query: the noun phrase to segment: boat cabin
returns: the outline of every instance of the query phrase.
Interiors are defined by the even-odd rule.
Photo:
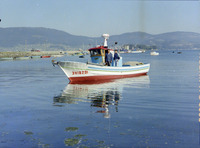
[[[114,58],[114,51],[113,49],[108,49],[108,48],[103,46],[99,46],[97,47],[88,49],[90,53],[91,61],[92,63],[101,64],[105,65],[105,57],[108,52],[108,50],[110,50],[110,51],[112,54]],[[122,56],[118,62],[117,67],[122,67]],[[111,66],[115,66],[113,61]]]

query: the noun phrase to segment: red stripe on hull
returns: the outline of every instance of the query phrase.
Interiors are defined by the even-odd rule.
[[[144,73],[133,74],[127,75],[109,75],[95,76],[79,77],[71,77],[69,78],[70,82],[70,84],[87,84],[100,83],[111,82],[115,79],[126,78],[135,77],[145,75],[148,73],[146,72]]]

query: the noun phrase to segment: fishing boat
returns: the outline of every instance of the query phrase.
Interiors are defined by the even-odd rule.
[[[108,48],[107,41],[109,37],[109,35],[107,34],[103,34],[102,37],[104,37],[104,46],[99,46],[92,48],[88,49],[90,53],[91,61],[91,62],[82,63],[84,62],[65,61],[60,61],[52,60],[52,63],[54,66],[57,65],[62,69],[69,79],[71,84],[72,83],[82,83],[94,81],[103,81],[115,79],[133,77],[137,76],[146,75],[148,72],[150,68],[150,64],[146,64],[139,62],[129,62],[122,64],[122,58],[121,56],[116,66],[115,63],[116,62],[112,62],[111,66],[106,66],[105,61],[106,53],[107,55],[109,49],[114,56],[114,50]]]

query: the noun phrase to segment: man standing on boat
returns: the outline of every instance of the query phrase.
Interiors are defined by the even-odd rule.
[[[116,49],[114,55],[115,66],[117,66],[117,63],[120,58],[118,53]]]
[[[107,66],[111,66],[113,59],[112,54],[108,48],[108,53],[106,54],[105,61],[107,65]]]

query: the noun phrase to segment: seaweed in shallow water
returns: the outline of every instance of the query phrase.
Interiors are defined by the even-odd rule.
[[[76,127],[69,127],[65,128],[65,131],[77,131],[79,129]]]
[[[64,141],[64,142],[66,146],[73,146],[79,143],[79,139],[69,138]]]

